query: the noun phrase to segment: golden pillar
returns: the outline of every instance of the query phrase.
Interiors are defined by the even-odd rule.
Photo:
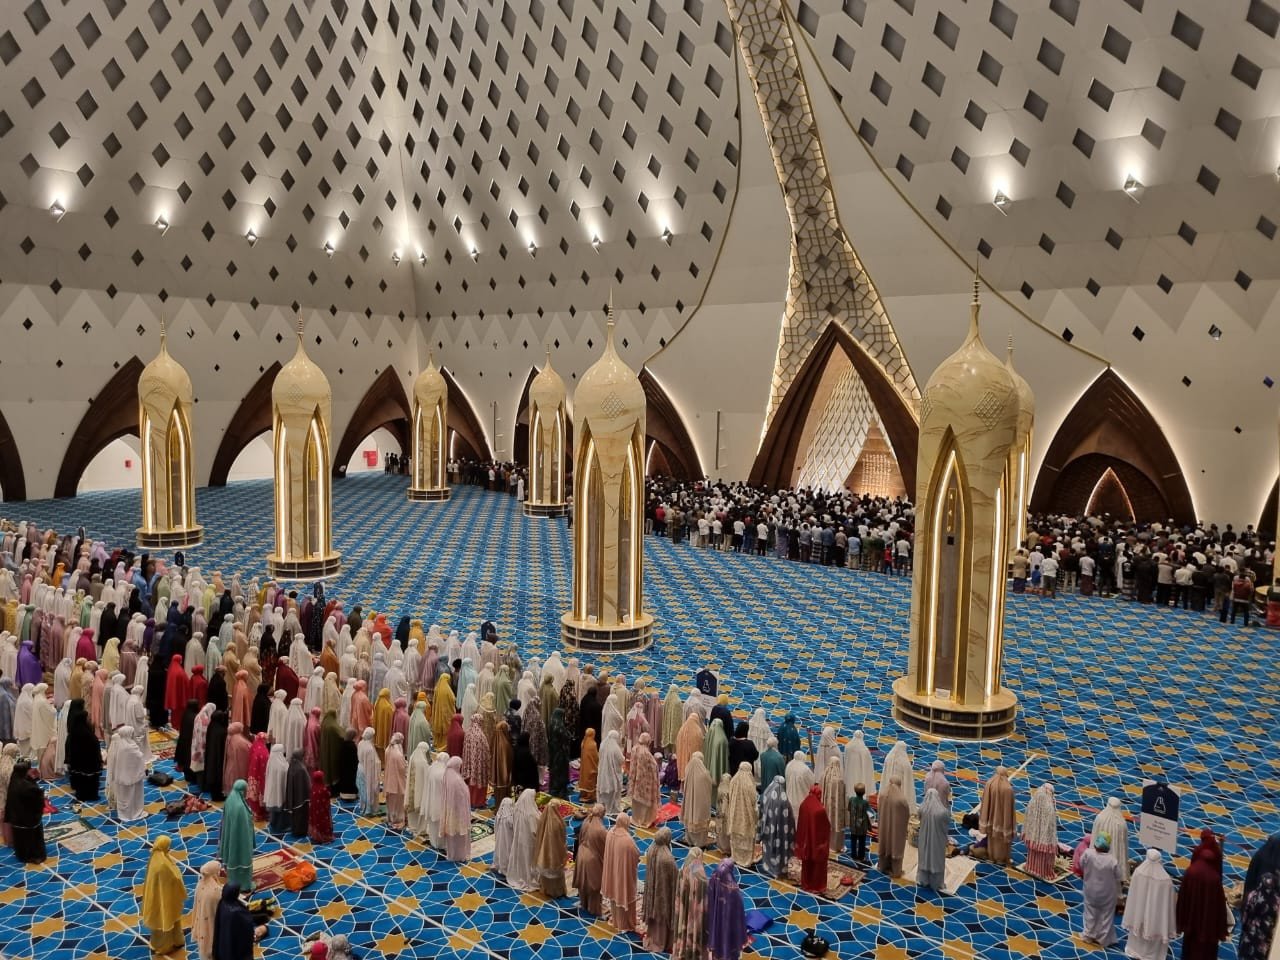
[[[142,493],[142,524],[136,531],[136,543],[141,549],[186,548],[201,544],[204,530],[196,521],[196,504],[194,488],[194,450],[191,423],[193,392],[190,378],[185,369],[167,352],[167,335],[162,321],[159,354],[143,369],[138,382],[139,410],[139,435],[141,439]]]
[[[529,491],[522,509],[527,517],[560,517],[568,512],[565,493],[565,459],[567,420],[567,396],[563,380],[553,368],[548,350],[546,364],[529,386]]]
[[[299,317],[297,347],[294,357],[279,371],[272,388],[274,449],[275,551],[266,558],[270,577],[283,580],[318,579],[336,574],[341,569],[341,556],[331,545],[330,427],[332,402],[330,385],[322,370],[307,357],[303,341],[303,321]]]
[[[1009,466],[1018,426],[1019,404],[1017,387],[1009,371],[982,343],[979,327],[979,281],[975,280],[968,336],[959,349],[935,370],[922,397],[916,500],[917,505],[908,671],[893,684],[894,717],[904,726],[932,736],[961,739],[995,739],[1013,732],[1018,698],[1002,685],[1001,670],[1007,557],[1013,484]]]
[[[434,362],[433,356],[429,355],[428,365],[414,383],[411,465],[413,480],[408,490],[408,499],[416,501],[444,501],[450,499],[450,489],[447,482],[448,436],[447,418],[448,392],[447,383]]]
[[[643,558],[644,456],[646,398],[638,377],[623,361],[614,348],[614,315],[610,304],[605,348],[601,357],[584,375],[575,390],[575,495],[573,505],[573,555],[572,610],[562,616],[562,638],[568,645],[604,652],[639,650],[650,644],[654,618],[643,610]]]
[[[1017,373],[1013,366],[1013,339],[1010,335],[1007,348],[1006,367],[1014,383],[1018,402],[1018,416],[1014,441],[1009,453],[1009,475],[1012,487],[1009,517],[1009,536],[1006,545],[1006,556],[1011,555],[1019,547],[1024,546],[1028,535],[1027,516],[1030,492],[1030,471],[1035,409],[1034,396],[1027,381]]]

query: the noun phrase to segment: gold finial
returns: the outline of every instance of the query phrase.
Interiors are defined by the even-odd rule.
[[[980,289],[981,283],[980,266],[979,261],[975,259],[975,267],[973,285],[972,304],[976,305],[980,304]]]
[[[167,335],[166,322],[163,316],[159,319],[160,325],[160,342],[162,351],[165,348],[167,339]]]
[[[300,342],[304,335],[305,323],[303,316],[300,313],[297,318],[297,334]]]
[[[975,269],[973,283],[973,292],[971,304],[971,312],[968,339],[980,339],[979,314],[981,308],[980,297],[980,289],[981,281],[979,265],[975,258]]]
[[[1012,360],[1014,349],[1014,338],[1011,333],[1008,338],[1007,347],[1007,360],[1010,366],[1012,365]]]
[[[547,367],[551,365],[551,349],[549,344],[544,344],[546,363]]]

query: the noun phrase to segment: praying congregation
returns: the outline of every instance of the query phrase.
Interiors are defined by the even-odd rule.
[[[1280,585],[1277,399],[1280,347],[1280,11],[1271,0],[144,0],[12,0],[0,26],[0,588],[0,960],[371,960],[406,956],[469,960],[817,960],[1199,960],[1280,958]]]

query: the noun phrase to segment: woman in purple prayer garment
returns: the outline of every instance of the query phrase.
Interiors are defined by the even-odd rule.
[[[734,863],[731,858],[725,857],[713,872],[708,885],[707,914],[707,945],[713,960],[738,960],[747,939],[745,916],[745,906]]]

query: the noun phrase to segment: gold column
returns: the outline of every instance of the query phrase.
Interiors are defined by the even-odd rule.
[[[162,320],[159,354],[142,370],[138,383],[142,478],[142,524],[136,532],[137,545],[142,549],[188,548],[202,543],[204,529],[197,523],[194,481],[194,450],[191,423],[193,392],[190,378],[185,369],[167,352],[167,334]]]
[[[341,569],[341,555],[332,548],[330,459],[331,388],[322,370],[307,357],[303,341],[303,321],[299,317],[295,355],[278,373],[272,389],[274,455],[275,551],[266,558],[270,577],[283,580],[318,579],[336,574]]]
[[[610,305],[604,354],[581,378],[575,392],[575,495],[574,500],[572,609],[562,617],[562,639],[571,646],[603,652],[640,650],[651,643],[653,616],[643,611],[643,478],[646,398],[637,374],[623,362],[614,345],[614,318]]]
[[[567,432],[566,391],[563,380],[553,368],[548,349],[546,364],[529,386],[529,477],[528,496],[522,508],[526,516],[543,517],[560,517],[568,512],[565,493],[565,455]]]
[[[429,363],[414,383],[411,466],[413,479],[407,494],[409,500],[440,502],[451,498],[447,477],[448,445],[448,390],[446,381],[435,364],[433,355],[429,354]]]

